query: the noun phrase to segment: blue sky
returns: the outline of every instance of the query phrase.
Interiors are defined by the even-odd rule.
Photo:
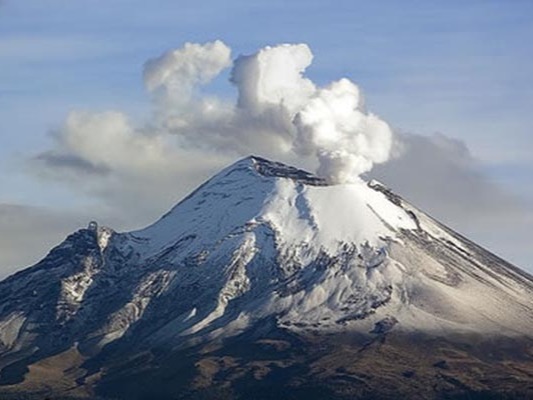
[[[343,77],[349,77],[364,90],[368,106],[398,131],[425,136],[440,133],[465,144],[482,178],[516,199],[526,211],[533,209],[533,87],[531,73],[533,69],[533,2],[529,1],[339,1],[334,3],[322,1],[227,1],[162,1],[85,0],[69,1],[5,0],[0,3],[0,204],[36,207],[49,217],[60,209],[68,211],[73,220],[46,234],[45,246],[59,242],[62,235],[85,218],[85,211],[113,214],[113,207],[100,197],[83,189],[83,181],[67,183],[37,175],[27,160],[52,147],[50,133],[59,128],[71,110],[120,110],[139,122],[150,114],[152,106],[142,84],[142,67],[147,60],[187,42],[203,42],[221,39],[232,48],[233,56],[252,53],[264,45],[306,42],[314,52],[314,61],[306,74],[319,84]],[[522,242],[464,222],[464,215],[441,215],[446,222],[460,223],[461,229],[506,258],[533,270],[533,252],[524,247],[533,236],[527,225],[521,227]],[[206,89],[223,97],[236,97],[225,72]],[[155,217],[162,209],[148,212],[145,218],[127,223],[116,221],[120,227],[128,228]],[[13,257],[0,261],[0,269],[8,263],[24,264],[38,256],[32,254],[30,258]],[[450,193],[450,202],[468,201],[468,197]]]

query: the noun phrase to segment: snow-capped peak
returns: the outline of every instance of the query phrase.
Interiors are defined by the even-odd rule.
[[[86,351],[97,352],[106,344],[121,339],[138,341],[143,345],[182,346],[215,337],[233,335],[264,319],[274,319],[280,329],[329,331],[348,330],[373,335],[391,329],[439,333],[454,332],[495,333],[509,335],[531,335],[533,324],[533,281],[531,277],[438,223],[376,181],[331,185],[307,172],[257,157],[248,157],[226,168],[202,185],[152,225],[138,231],[119,233],[94,225],[73,235],[35,266],[0,283],[0,353],[39,348],[53,353],[58,345],[75,344]]]
[[[277,234],[278,239],[290,246],[304,246],[315,249],[310,256],[322,251],[334,254],[343,243],[382,245],[383,240],[394,237],[397,229],[415,229],[416,225],[412,217],[396,204],[390,202],[384,194],[371,188],[364,182],[328,185],[321,179],[307,172],[275,162],[256,157],[248,157],[225,169],[200,187],[176,206],[160,220],[148,228],[132,233],[147,242],[153,251],[157,251],[181,237],[189,237],[191,242],[201,246],[212,246],[220,239],[246,226],[264,225]]]

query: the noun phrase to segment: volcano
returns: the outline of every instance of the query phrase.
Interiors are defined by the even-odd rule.
[[[226,168],[191,193],[154,224],[137,231],[119,233],[94,222],[67,237],[40,262],[0,282],[0,398],[5,399],[61,399],[82,398],[121,399],[252,399],[523,398],[533,398],[533,278],[425,214],[377,181],[334,185],[305,171],[257,157],[248,157]]]

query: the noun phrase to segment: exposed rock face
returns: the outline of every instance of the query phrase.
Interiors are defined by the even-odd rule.
[[[251,156],[223,170],[191,194],[153,225],[139,231],[120,233],[94,224],[71,235],[39,263],[0,282],[0,388],[0,392],[38,392],[46,379],[51,395],[86,395],[92,391],[120,398],[141,398],[157,392],[160,398],[171,398],[177,390],[186,396],[243,398],[257,387],[273,387],[272,397],[288,389],[294,399],[322,392],[321,398],[348,398],[389,396],[396,381],[407,396],[419,389],[424,397],[481,393],[525,393],[532,387],[533,278],[432,219],[377,182],[331,185],[302,170]],[[173,377],[157,388],[150,383]],[[43,371],[56,371],[54,376],[42,375]],[[147,385],[147,391],[138,387],[140,383]]]

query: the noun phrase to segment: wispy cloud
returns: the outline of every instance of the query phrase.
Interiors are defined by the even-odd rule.
[[[73,170],[82,175],[87,174],[106,175],[111,171],[108,167],[101,165],[96,165],[87,160],[75,155],[67,154],[58,154],[51,151],[47,151],[35,156],[34,160],[39,163],[43,162],[47,168],[56,169],[66,169]]]

